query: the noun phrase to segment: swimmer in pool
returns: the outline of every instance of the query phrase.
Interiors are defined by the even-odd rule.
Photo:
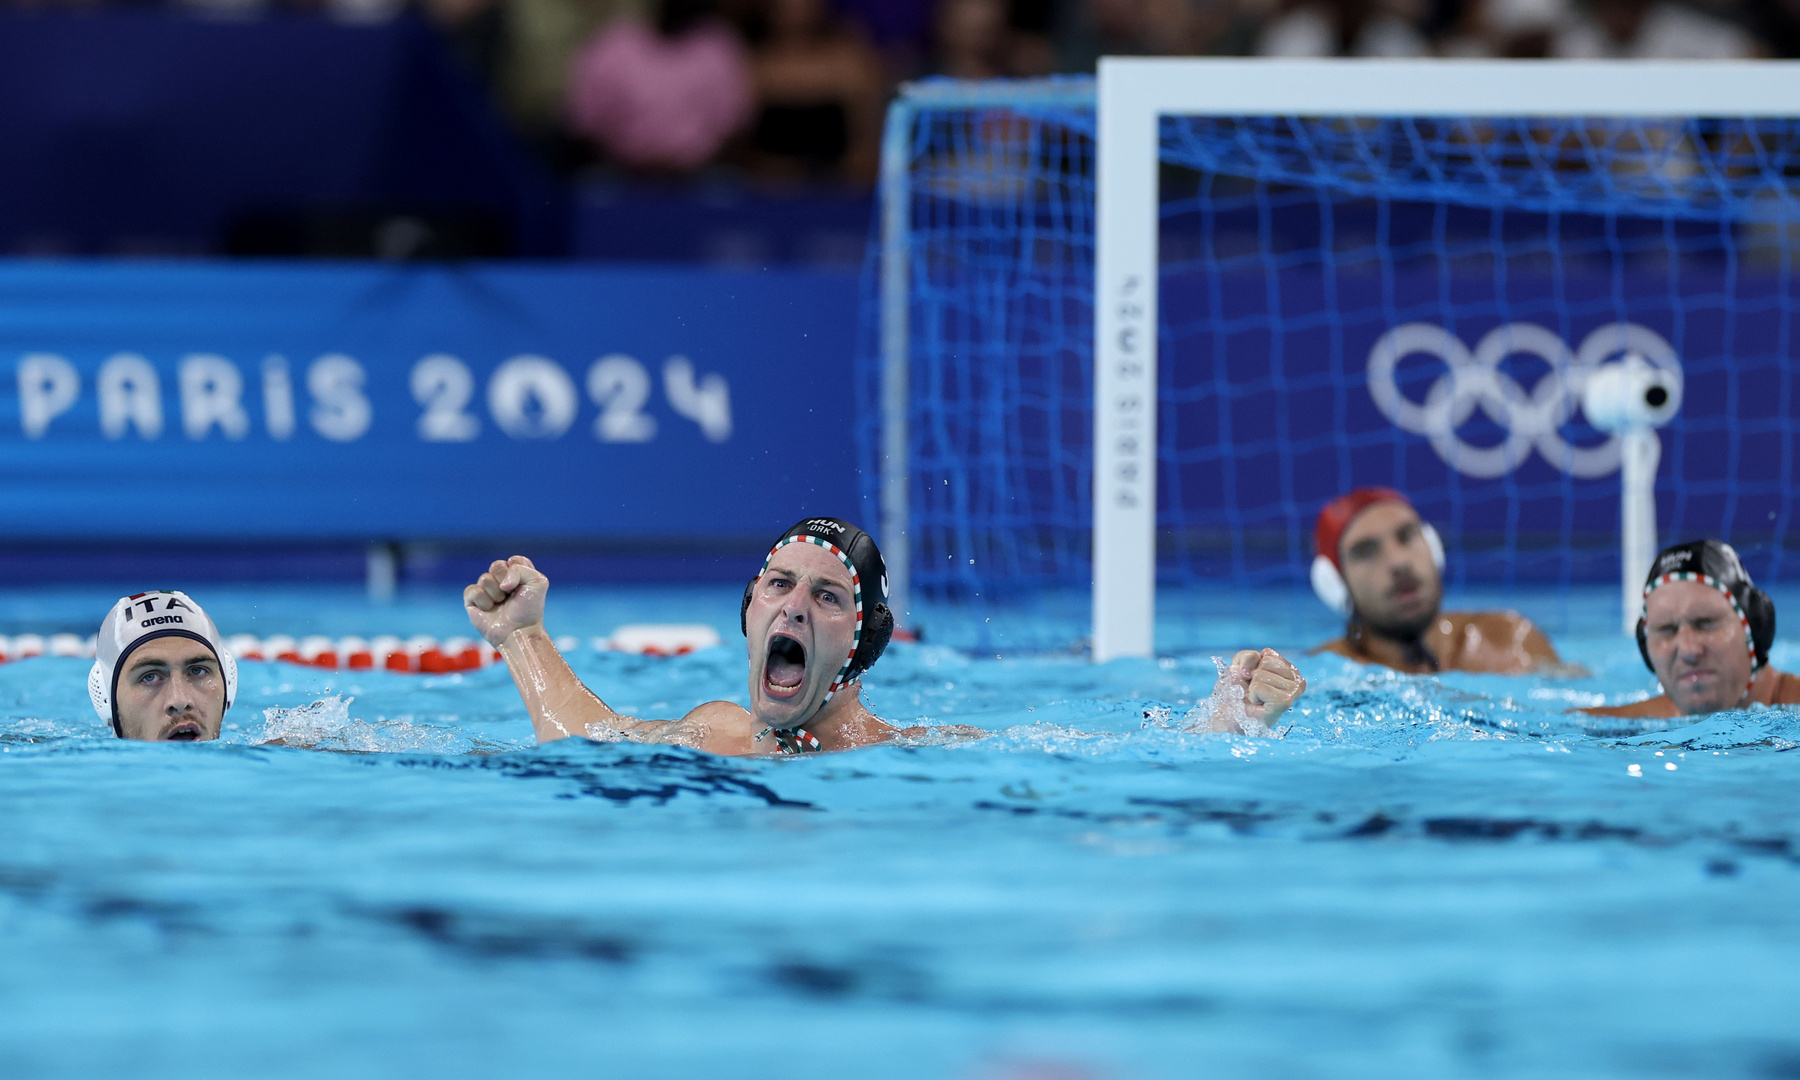
[[[861,700],[861,677],[882,655],[894,626],[887,604],[885,566],[872,537],[839,518],[808,518],[783,533],[745,589],[739,617],[749,652],[749,708],[725,701],[708,701],[677,720],[647,721],[621,715],[578,681],[542,626],[548,579],[521,555],[495,564],[463,593],[470,621],[503,655],[530,714],[539,743],[580,735],[604,737],[617,733],[641,741],[671,743],[725,755],[774,754],[846,749],[886,741],[900,735],[986,733],[974,728],[896,728],[870,713]],[[1232,676],[1245,684],[1246,713],[1268,723],[1304,691],[1304,682],[1278,654],[1257,654],[1253,665],[1240,654]]]
[[[1775,632],[1775,608],[1770,598],[1753,584],[1732,546],[1709,538],[1663,549],[1654,562],[1643,590],[1643,610],[1637,626],[1637,641],[1645,664],[1657,676],[1665,693],[1637,703],[1581,710],[1598,716],[1667,718],[1697,715],[1760,704],[1800,704],[1800,677],[1769,667],[1768,656]]]
[[[237,665],[208,615],[184,592],[154,591],[121,598],[106,616],[97,635],[96,658],[88,679],[89,696],[100,718],[110,724],[118,738],[148,741],[200,741],[216,739],[237,690]]]
[[[1564,665],[1544,634],[1525,617],[1513,611],[1441,612],[1443,548],[1435,530],[1421,519],[1405,495],[1385,487],[1361,487],[1328,503],[1320,513],[1315,530],[1316,555],[1311,572],[1314,589],[1324,603],[1347,616],[1345,635],[1316,649],[1410,673],[1458,670],[1506,674],[1533,672],[1572,674],[1580,670]]]

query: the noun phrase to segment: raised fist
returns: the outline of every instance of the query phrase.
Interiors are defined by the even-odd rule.
[[[495,561],[477,581],[464,590],[464,603],[472,623],[488,642],[498,649],[511,634],[521,629],[541,625],[549,580],[525,556],[514,556],[505,561]]]

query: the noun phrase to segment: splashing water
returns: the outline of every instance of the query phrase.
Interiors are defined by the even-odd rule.
[[[253,740],[256,744],[306,749],[372,753],[417,751],[445,754],[469,753],[479,749],[476,742],[439,726],[416,724],[405,718],[383,718],[374,723],[350,717],[349,706],[356,699],[334,694],[297,707],[270,707],[263,710],[264,724],[260,737]]]
[[[1212,656],[1218,677],[1208,698],[1188,711],[1181,721],[1182,727],[1189,732],[1236,733],[1256,737],[1272,735],[1271,729],[1260,721],[1248,716],[1245,707],[1242,673],[1223,657]]]

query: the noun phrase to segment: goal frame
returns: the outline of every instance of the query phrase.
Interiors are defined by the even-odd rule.
[[[1100,60],[1097,99],[1092,658],[1096,662],[1155,654],[1158,303],[1159,125],[1163,116],[1500,117],[1800,117],[1800,61],[1265,60],[1106,57]]]

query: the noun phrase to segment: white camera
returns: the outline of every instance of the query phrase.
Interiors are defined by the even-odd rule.
[[[1590,424],[1597,429],[1611,433],[1658,428],[1670,422],[1679,410],[1682,396],[1682,375],[1654,366],[1640,354],[1633,352],[1624,355],[1619,361],[1598,366],[1589,373],[1582,391],[1582,408]]]

